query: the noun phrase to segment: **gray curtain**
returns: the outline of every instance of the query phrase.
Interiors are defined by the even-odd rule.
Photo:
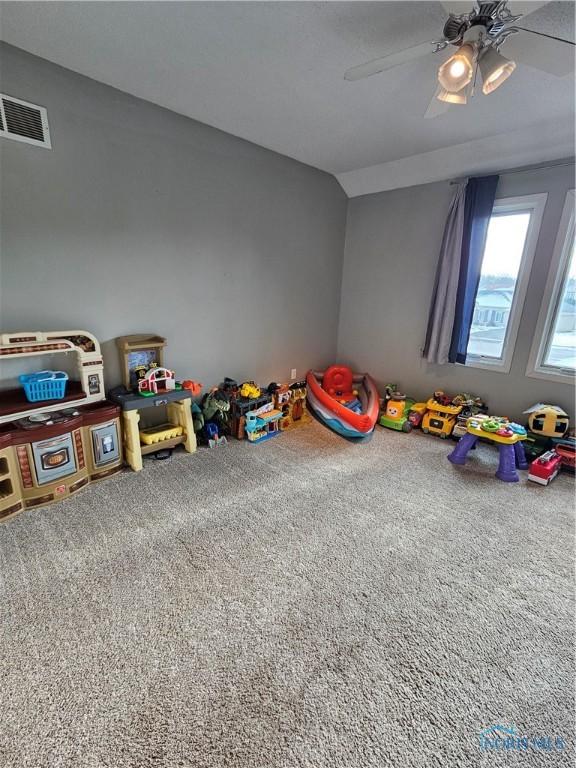
[[[440,364],[448,362],[454,323],[461,262],[464,225],[464,216],[467,181],[458,184],[450,209],[445,226],[429,316],[426,338],[423,355],[428,362]]]

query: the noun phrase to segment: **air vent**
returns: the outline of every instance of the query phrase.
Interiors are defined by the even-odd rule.
[[[10,96],[0,94],[0,136],[42,147],[51,148],[49,129],[46,109]]]

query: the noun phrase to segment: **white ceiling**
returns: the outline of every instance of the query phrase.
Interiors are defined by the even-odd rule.
[[[105,83],[304,162],[336,174],[425,154],[499,134],[542,128],[543,123],[572,125],[574,113],[574,77],[558,78],[521,65],[507,82],[489,97],[475,97],[467,107],[456,107],[432,121],[422,117],[434,89],[439,58],[432,56],[358,82],[345,82],[343,72],[354,65],[439,36],[447,13],[439,2],[2,2],[0,36],[9,43]],[[553,2],[527,17],[524,25],[561,37],[574,39],[574,2]]]

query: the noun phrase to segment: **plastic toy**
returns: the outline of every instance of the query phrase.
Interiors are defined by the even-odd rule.
[[[204,426],[204,417],[202,411],[200,407],[196,402],[191,402],[191,409],[194,433],[199,434]]]
[[[201,393],[203,385],[200,383],[193,380],[184,380],[181,384],[182,388],[190,391],[193,397],[198,397]]]
[[[176,382],[175,376],[175,372],[162,366],[153,365],[140,376],[141,368],[135,370],[138,377],[137,389],[139,394],[145,397],[155,396],[159,394],[182,389],[182,386]]]
[[[233,397],[238,396],[239,392],[239,386],[236,380],[225,376],[223,383],[219,386],[229,397]]]
[[[563,437],[556,437],[552,438],[552,446],[562,461],[562,469],[573,474],[576,472],[576,438],[572,433]]]
[[[526,440],[526,431],[518,425],[512,426],[504,417],[490,417],[479,415],[467,419],[467,433],[459,440],[454,449],[447,458],[452,463],[458,465],[464,465],[469,451],[474,448],[479,438],[484,438],[496,444],[499,449],[499,466],[495,476],[505,482],[518,482],[519,478],[516,469],[528,469],[528,464],[521,441]]]
[[[408,418],[414,429],[415,428],[421,426],[422,421],[425,413],[427,409],[426,403],[419,402],[412,404],[408,416]]]
[[[210,436],[214,429],[208,427],[211,423],[216,425],[218,435],[224,435],[229,428],[229,422],[230,400],[227,394],[221,388],[212,388],[204,397],[202,403],[202,412],[204,421],[203,432],[202,436],[207,440],[215,438]]]
[[[567,433],[569,428],[569,418],[561,407],[547,404],[538,403],[523,412],[528,414],[528,435],[526,445],[526,454],[533,459],[538,457],[553,447],[553,439],[563,438]]]
[[[330,366],[325,372],[309,371],[306,379],[309,405],[323,423],[344,437],[359,439],[367,438],[373,432],[379,411],[379,396],[375,382],[369,374],[353,373],[347,366]],[[346,407],[346,403],[354,400],[358,398],[361,404],[361,413],[356,413]]]
[[[285,431],[306,424],[311,420],[307,410],[306,403],[307,398],[306,385],[306,381],[300,381],[290,385],[284,384],[271,383],[268,388],[268,392],[272,394],[275,407],[282,412],[282,417],[280,420],[280,430]]]
[[[282,412],[274,408],[272,403],[268,403],[260,408],[256,411],[251,411],[246,414],[245,429],[247,438],[250,443],[255,444],[265,441],[280,434],[279,422],[282,417]]]
[[[205,425],[206,436],[208,443],[209,448],[221,447],[227,444],[227,438],[223,435],[219,435],[218,426],[215,422],[210,422]]]
[[[246,416],[248,412],[257,410],[263,406],[272,403],[274,397],[267,392],[261,392],[259,396],[255,398],[243,397],[240,393],[240,389],[235,381],[231,379],[225,379],[221,389],[229,397],[230,403],[230,422],[229,433],[238,439],[242,439],[246,438],[245,427]]]
[[[68,374],[62,371],[55,371],[47,370],[29,374],[23,374],[19,376],[19,381],[23,386],[26,397],[29,402],[36,402],[44,400],[59,400],[65,397]]]
[[[531,432],[538,435],[551,438],[556,437],[562,437],[568,432],[569,426],[569,419],[567,414],[561,407],[547,404],[538,403],[523,412],[529,414],[528,421],[528,427]]]
[[[240,396],[246,398],[254,399],[259,397],[261,393],[260,388],[255,385],[254,381],[245,381],[240,388]]]
[[[385,388],[385,397],[382,403],[382,409],[377,422],[382,426],[391,429],[408,433],[412,430],[413,425],[409,418],[409,414],[414,403],[412,399],[408,398],[403,394],[398,392],[395,385],[387,385]]]
[[[141,442],[145,445],[151,445],[175,438],[183,435],[183,426],[168,424],[157,425],[157,426],[140,429],[139,432]]]
[[[560,455],[554,450],[549,450],[530,464],[528,479],[532,481],[546,486],[557,476],[560,470],[562,462]]]
[[[116,338],[116,344],[119,351],[122,371],[122,381],[125,389],[136,391],[138,386],[138,377],[137,372],[147,371],[154,366],[163,368],[163,352],[166,345],[166,339],[160,336],[152,334],[134,334]]]
[[[454,404],[462,404],[462,409],[456,418],[456,422],[451,433],[451,437],[456,440],[460,439],[467,431],[467,421],[469,417],[487,413],[487,406],[480,398],[465,394],[459,394],[454,399]]]
[[[6,520],[27,508],[35,508],[58,502],[79,492],[93,482],[105,479],[122,470],[123,459],[120,424],[120,408],[105,400],[103,377],[103,361],[98,340],[90,333],[80,330],[62,331],[20,331],[0,334],[0,373],[4,372],[7,359],[19,364],[25,358],[28,363],[35,357],[64,356],[71,358],[70,379],[65,373],[51,371],[28,375],[23,381],[31,387],[29,400],[22,386],[6,381],[0,393],[0,520]],[[39,392],[34,386],[47,383],[50,391]]]
[[[441,391],[436,391],[433,396],[426,402],[427,410],[422,420],[422,432],[439,435],[443,439],[449,437],[456,423],[456,418],[463,408],[463,404],[452,405],[453,399]]]

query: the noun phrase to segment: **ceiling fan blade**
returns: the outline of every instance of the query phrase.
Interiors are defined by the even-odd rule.
[[[575,47],[573,43],[563,41],[529,30],[523,29],[516,34],[510,36],[503,44],[501,51],[503,55],[515,61],[560,77],[564,76],[574,71],[575,65]]]
[[[510,0],[507,5],[508,8],[513,15],[519,15],[526,16],[547,4],[548,0],[542,2],[538,0]],[[467,3],[457,0],[453,2],[441,2],[447,12],[457,15],[470,12],[474,6],[474,0],[469,0]]]
[[[432,45],[429,41],[368,62],[351,68],[345,72],[344,79],[350,81],[356,81],[379,73],[422,57],[433,52]]]

